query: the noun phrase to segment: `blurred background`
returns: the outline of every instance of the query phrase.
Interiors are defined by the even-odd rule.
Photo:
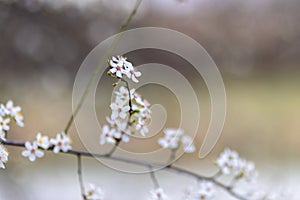
[[[179,31],[195,39],[206,49],[217,65],[223,77],[227,95],[227,117],[222,135],[212,153],[204,160],[197,160],[197,153],[182,157],[178,165],[205,175],[211,175],[216,169],[213,165],[213,161],[226,146],[238,151],[244,157],[255,162],[260,173],[259,180],[269,190],[287,189],[294,194],[295,199],[299,199],[300,169],[300,91],[300,31],[299,18],[300,0],[254,0],[250,1],[228,0],[148,0],[143,2],[128,29],[151,26],[168,28]],[[0,0],[0,102],[4,103],[11,98],[22,107],[25,118],[25,128],[12,127],[8,138],[20,141],[33,140],[38,132],[52,136],[64,129],[72,110],[72,89],[76,74],[81,64],[90,51],[100,42],[116,33],[119,27],[130,12],[136,1],[130,0]],[[31,199],[81,199],[76,173],[76,158],[68,155],[54,155],[50,152],[43,158],[32,164],[20,155],[22,149],[8,146],[10,157],[6,169],[0,172],[0,200]],[[147,199],[148,190],[153,187],[148,175],[133,175],[117,172],[106,167],[94,159],[84,159],[84,173],[86,182],[93,182],[103,187],[106,191],[108,199],[118,199],[122,195],[123,199]],[[128,53],[127,55],[135,65],[152,62],[167,64],[185,75],[195,87],[201,110],[201,121],[196,143],[199,148],[210,120],[210,109],[209,94],[200,75],[196,75],[187,62],[169,53],[151,49]],[[169,117],[165,126],[177,126],[180,113],[175,96],[162,87],[154,86],[145,86],[138,91],[151,101],[165,106]],[[173,199],[179,199],[177,195],[195,180],[159,171],[160,182]],[[99,121],[104,122],[103,113],[108,114],[112,79],[103,76],[99,84],[107,85],[107,91],[98,91],[96,96]],[[73,148],[84,149],[73,126],[70,133],[74,143]],[[137,143],[121,146],[128,149],[140,148]],[[144,148],[159,148],[154,141]],[[217,199],[231,199],[228,195],[224,194]]]

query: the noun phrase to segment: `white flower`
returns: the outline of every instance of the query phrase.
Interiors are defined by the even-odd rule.
[[[116,129],[120,126],[123,126],[123,122],[119,121],[121,120],[115,119],[110,119],[112,118],[107,116],[106,119],[106,120],[110,125],[112,128]]]
[[[142,136],[145,136],[149,131],[149,130],[146,124],[145,125],[145,121],[139,119],[139,121],[137,125],[136,126],[136,130],[139,130]]]
[[[220,168],[222,173],[226,175],[229,175],[234,170],[234,166],[237,161],[238,159],[239,161],[239,157],[238,153],[227,148],[220,154],[220,155],[217,160],[216,163]]]
[[[108,125],[104,125],[102,128],[102,133],[100,137],[100,145],[102,145],[106,143],[108,143],[115,144],[116,142],[115,138],[114,137],[115,130],[113,129],[110,130],[109,126]]]
[[[32,142],[34,143],[32,145],[31,143],[27,141],[25,144],[26,150],[22,151],[22,155],[25,157],[28,157],[31,162],[35,161],[37,156],[39,158],[40,158],[44,156],[44,152],[38,149],[38,146],[36,141]]]
[[[169,128],[164,130],[164,134],[165,134],[164,138],[160,138],[158,141],[159,144],[164,148],[177,149],[179,146],[180,137],[183,135],[183,130],[181,129],[173,129]]]
[[[138,83],[139,82],[137,78],[141,76],[142,75],[141,72],[137,71],[135,71],[133,67],[131,68],[130,69],[127,73],[128,74],[126,74],[129,79],[132,79],[133,82]]]
[[[167,196],[162,188],[158,188],[150,191],[151,196],[150,200],[164,200],[168,199],[168,196]]]
[[[132,95],[132,99],[137,103],[142,106],[144,105],[143,99],[142,99],[141,95],[136,92],[135,91]]]
[[[124,101],[124,102],[128,102],[129,100],[129,96],[128,89],[126,87],[122,86],[118,89],[120,90],[115,92],[117,98],[118,98]],[[131,100],[133,97],[134,92],[135,94],[135,89],[131,89],[130,92]]]
[[[125,119],[127,115],[127,113],[130,109],[131,108],[127,105],[124,105],[124,102],[119,99],[116,99],[116,102],[112,103],[110,106],[110,107],[112,110],[111,120],[112,118],[113,120],[117,118],[118,117],[123,118],[121,119]]]
[[[258,174],[256,170],[255,171],[255,167],[254,163],[248,161],[239,157],[238,153],[227,148],[224,152],[222,152],[216,162],[216,163],[220,168],[222,173],[226,175],[232,174],[233,175],[235,179],[243,179],[247,181],[254,181]]]
[[[184,135],[183,137],[182,135],[181,141],[183,146],[184,152],[189,153],[191,153],[195,151],[196,149],[194,145],[193,146],[193,141],[191,137],[186,135]]]
[[[130,79],[137,83],[138,82],[137,77],[139,77],[141,76],[141,72],[137,71],[135,71],[133,66],[131,62],[127,61],[127,60],[125,57],[121,56],[114,57],[114,56],[109,60],[110,70],[109,70],[113,75],[114,73],[117,77],[122,78],[123,75],[125,75]]]
[[[112,57],[112,58],[109,62],[109,63],[111,67],[111,69],[109,70],[111,73],[116,75],[117,77],[122,78],[122,75],[127,73],[127,72],[124,67],[124,58],[120,56],[116,56],[118,57]]]
[[[2,141],[6,141],[6,133],[2,131],[0,134],[0,138]]]
[[[7,163],[8,159],[8,153],[6,149],[3,145],[0,145],[0,168],[4,168],[3,169],[5,168],[5,163]]]
[[[96,186],[95,185],[90,183],[89,185],[89,189],[87,190],[85,194],[85,198],[88,200],[103,200],[104,198],[104,193],[102,189]]]
[[[9,127],[10,119],[8,118],[4,119],[1,115],[0,118],[0,136],[1,140],[5,140],[4,141],[6,140],[5,136],[5,132],[9,130],[11,128]]]
[[[135,113],[135,117],[139,118],[137,119],[140,120],[145,120],[143,121],[150,120],[151,118],[151,111],[149,107],[150,105],[148,101],[144,99],[144,100],[140,98],[136,98],[137,100],[138,105],[136,104],[132,104],[132,106],[133,110],[137,110],[140,112]]]
[[[39,132],[36,136],[37,145],[42,148],[44,149],[48,149],[50,145],[50,142],[48,136],[41,136],[43,135]]]
[[[233,165],[233,173],[235,177],[235,178],[240,179],[244,179],[247,181],[254,181],[257,176],[257,171],[255,170],[255,166],[253,162],[249,162],[244,159],[240,159],[242,158],[234,160]]]
[[[119,139],[123,142],[128,143],[130,141],[129,134],[123,131],[119,131],[121,130],[117,131],[116,131],[114,135],[115,138],[118,139]]]
[[[0,104],[0,116],[4,117],[6,114],[5,113],[5,109],[4,111],[5,106],[2,104]]]
[[[119,139],[124,142],[126,143],[129,142],[130,139],[129,136],[131,134],[129,129],[127,129],[127,123],[125,122],[123,123],[118,123],[117,126],[118,124],[117,128],[114,133],[114,138]]]
[[[53,153],[59,153],[61,151],[66,152],[72,149],[71,144],[70,146],[71,142],[68,136],[63,132],[61,133],[57,133],[56,138],[57,139],[53,139],[53,137],[50,141],[51,144],[54,145],[53,151],[55,152]]]
[[[14,104],[12,100],[9,100],[6,105],[7,106],[1,105],[1,107],[2,109],[5,114],[8,115],[13,118],[16,122],[18,126],[23,127],[24,125],[23,120],[23,116],[21,112],[21,107],[19,106],[14,106]]]
[[[199,183],[199,188],[197,190],[195,197],[197,199],[206,200],[210,200],[214,198],[215,194],[215,190],[214,186],[211,182],[203,181]]]

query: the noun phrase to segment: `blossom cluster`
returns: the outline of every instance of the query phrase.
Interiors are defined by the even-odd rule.
[[[165,128],[167,129],[164,129],[164,137],[159,139],[158,142],[163,148],[167,148],[175,150],[176,149],[177,149],[182,145],[184,152],[189,153],[191,153],[195,151],[196,149],[194,145],[193,144],[193,139],[189,136],[185,134],[183,129]]]
[[[255,166],[253,162],[250,162],[242,158],[240,158],[237,152],[229,149],[230,148],[226,148],[220,155],[216,161],[216,165],[220,168],[222,174],[227,175],[233,175],[234,178],[238,180],[254,181],[257,176],[257,171],[255,170]]]
[[[108,62],[110,66],[110,68],[109,72],[119,78],[123,78],[123,75],[128,76],[126,77],[137,83],[138,82],[139,82],[137,78],[141,76],[142,75],[141,72],[137,71],[136,71],[131,62],[127,61],[127,58],[122,56],[113,56]]]
[[[130,138],[129,138],[131,134],[139,133],[144,136],[149,132],[148,125],[151,119],[151,111],[149,107],[150,105],[148,101],[144,99],[133,89],[130,90],[128,87],[120,86],[117,91],[114,92],[114,100],[110,105],[111,111],[111,115],[106,118],[108,124],[105,124],[102,128],[102,132],[100,138],[100,144],[102,145],[106,143],[116,144],[116,141],[129,142]],[[135,72],[132,64],[123,57],[122,56],[112,57],[112,58],[109,62],[111,67],[110,72],[115,74],[118,78],[122,78],[124,74],[129,78],[136,82],[136,77],[142,76],[140,72]],[[132,74],[130,77],[128,73]]]
[[[25,142],[25,144],[26,150],[22,151],[22,155],[25,157],[28,157],[31,162],[32,160],[32,162],[36,160],[36,158],[40,158],[44,156],[44,154],[43,150],[47,150],[52,147],[54,153],[59,153],[60,151],[65,152],[67,152],[72,149],[71,145],[71,141],[69,137],[63,132],[61,133],[57,133],[56,138],[51,138],[50,141],[48,136],[44,136],[39,132],[36,136],[36,140],[31,143],[29,141]]]
[[[210,200],[214,199],[216,192],[216,187],[212,182],[208,181],[201,180],[197,186],[195,187],[190,187],[185,190],[183,195],[182,200]]]
[[[14,104],[12,100],[10,100],[4,105],[5,104],[0,104],[0,139],[4,141],[6,140],[6,136],[5,138],[6,132],[10,130],[10,124],[12,121],[16,122],[17,125],[21,127],[25,126],[24,125],[23,119],[24,119],[22,114],[21,111],[22,110],[20,106],[14,106]]]
[[[15,122],[18,126],[23,127],[24,125],[23,119],[24,119],[22,114],[21,111],[22,110],[20,106],[14,106],[13,100],[9,100],[6,104],[0,104],[0,143],[2,143],[2,141],[6,141],[6,136],[7,134],[10,129],[10,124],[11,122]],[[0,168],[5,168],[5,163],[7,163],[8,159],[8,152],[5,147],[1,144],[0,145]]]

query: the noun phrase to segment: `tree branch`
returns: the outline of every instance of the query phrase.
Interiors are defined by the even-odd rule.
[[[166,166],[162,164],[150,163],[143,161],[133,159],[114,156],[111,156],[107,154],[101,154],[78,150],[70,150],[67,152],[60,152],[60,153],[73,155],[77,156],[77,158],[82,156],[89,157],[94,157],[107,159],[136,165],[140,166],[144,166],[144,167],[153,169],[154,168],[158,168],[162,170],[191,177],[196,178],[203,180],[209,181],[213,183],[220,188],[224,190],[229,194],[239,200],[247,200],[246,198],[234,192],[230,186],[227,186],[223,184],[215,179],[215,176],[210,177],[206,177],[185,169],[172,165]],[[23,142],[9,141],[3,141],[4,146],[5,145],[19,147],[25,147],[25,143]],[[50,151],[54,148],[49,148],[48,151]]]

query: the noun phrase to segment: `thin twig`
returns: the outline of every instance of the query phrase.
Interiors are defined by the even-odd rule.
[[[67,152],[60,152],[60,153],[78,156],[95,157],[112,160],[121,162],[126,163],[128,163],[149,168],[149,166],[156,169],[162,169],[160,170],[170,171],[170,172],[184,175],[208,181],[210,181],[227,192],[229,194],[237,199],[242,200],[247,200],[247,199],[240,195],[234,192],[232,188],[229,186],[227,186],[218,181],[213,177],[206,177],[198,174],[189,170],[172,165],[166,166],[162,164],[150,163],[133,159],[121,157],[113,156],[109,156],[106,154],[101,154],[93,153],[85,151],[77,150],[70,150]],[[25,143],[23,142],[9,141],[3,141],[3,144],[6,145],[18,147],[25,147]],[[49,148],[48,150],[49,152],[53,149]]]
[[[170,163],[171,166],[173,164],[173,160],[174,162],[176,157],[176,153],[178,149],[178,148],[174,149],[171,149],[171,153],[169,158],[168,163]]]
[[[68,134],[68,132],[70,128],[74,121],[74,119],[77,115],[83,104],[90,90],[91,85],[97,80],[97,78],[102,66],[103,66],[107,59],[109,54],[111,54],[114,49],[115,46],[121,35],[121,34],[129,24],[136,13],[142,1],[143,0],[137,0],[137,1],[133,9],[126,20],[120,27],[116,37],[114,39],[111,44],[107,49],[105,53],[101,58],[98,66],[93,73],[93,74],[88,83],[78,103],[75,108],[74,112],[69,119],[67,124],[64,130],[65,134]]]
[[[83,200],[86,200],[85,191],[84,183],[83,180],[82,171],[82,167],[81,154],[77,154],[77,169],[78,179],[80,187],[81,195],[82,193]]]
[[[149,173],[152,181],[154,185],[155,189],[160,188],[160,185],[157,178],[156,179],[155,171],[154,171],[152,166],[150,164],[149,167],[150,172]]]

